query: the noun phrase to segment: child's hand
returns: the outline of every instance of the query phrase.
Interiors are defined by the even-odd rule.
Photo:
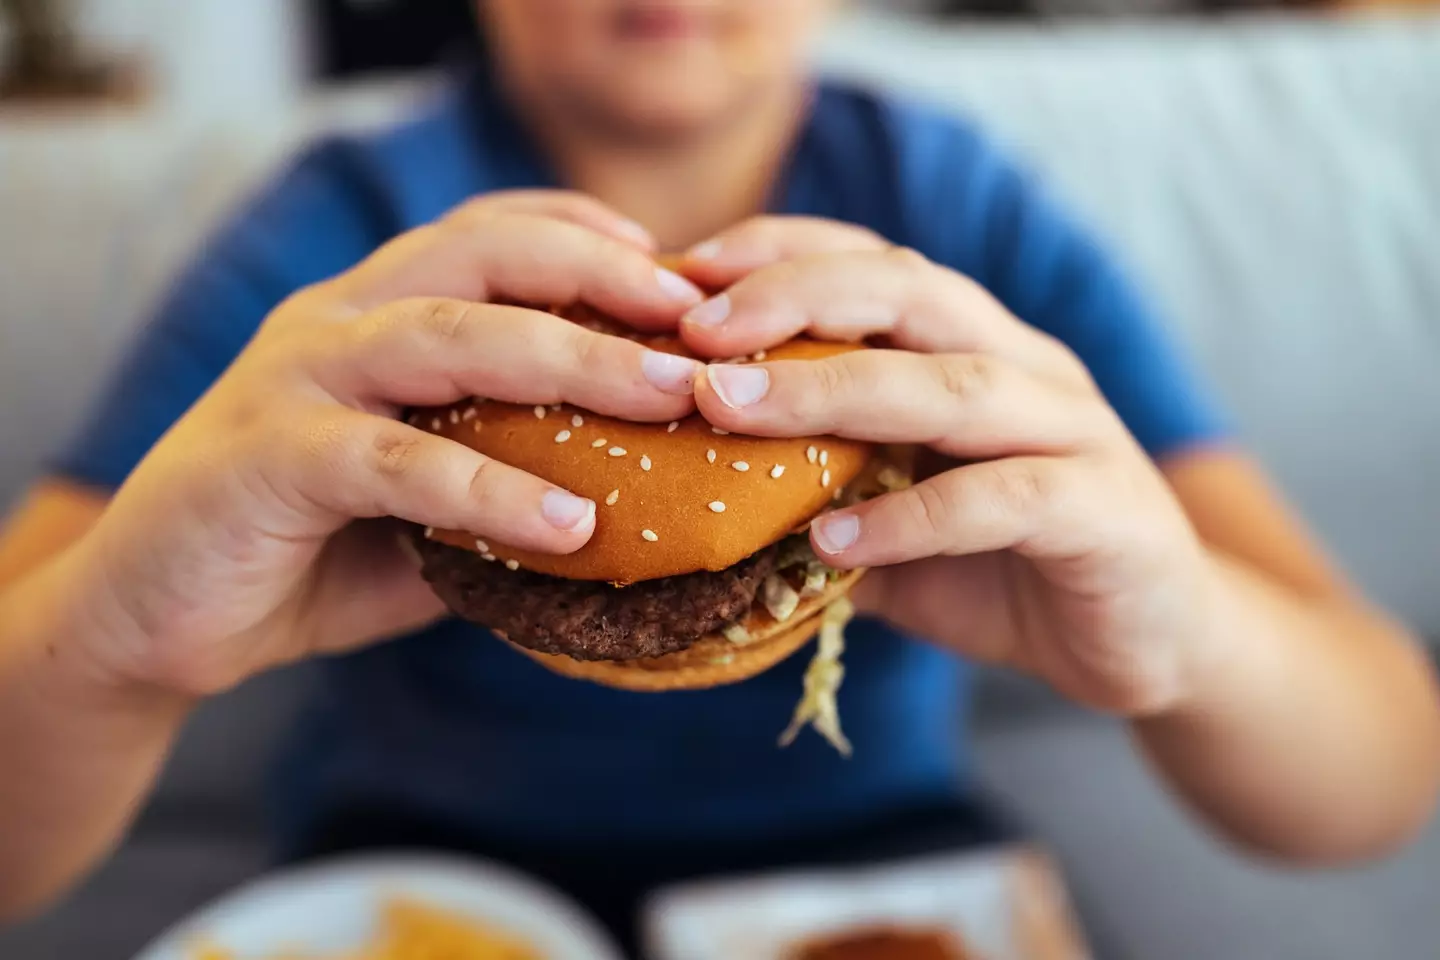
[[[696,393],[705,417],[732,431],[774,436],[836,435],[887,443],[924,445],[952,460],[950,468],[911,487],[823,517],[811,530],[818,553],[837,568],[877,567],[857,591],[861,604],[896,624],[977,659],[1001,662],[1039,676],[1078,701],[1117,713],[1138,714],[1164,709],[1188,694],[1197,663],[1213,655],[1213,571],[1207,554],[1168,486],[1067,347],[1017,320],[973,281],[857,229],[810,221],[761,221],[739,228],[685,269],[715,283],[756,268],[722,295],[694,309],[681,327],[688,342],[705,355],[723,357],[753,353],[803,332],[838,340],[884,335],[897,349],[860,351],[821,361],[711,366]]]
[[[86,655],[110,676],[198,695],[225,688],[269,666],[315,653],[344,649],[424,623],[442,611],[386,524],[353,524],[355,520],[392,517],[475,533],[538,550],[568,553],[584,545],[594,529],[594,504],[396,418],[405,406],[443,404],[474,395],[528,404],[573,403],[602,413],[644,420],[670,420],[691,411],[694,362],[650,352],[625,339],[602,336],[543,312],[487,303],[494,300],[548,304],[581,299],[634,324],[669,327],[700,295],[688,282],[655,266],[643,234],[592,200],[561,194],[515,194],[490,197],[392,242],[352,271],[295,295],[272,314],[230,369],[142,462],[74,556],[105,629],[88,632]]]

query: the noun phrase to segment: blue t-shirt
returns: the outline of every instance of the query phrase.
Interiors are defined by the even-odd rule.
[[[873,622],[855,623],[848,633],[847,678],[839,702],[855,756],[847,761],[811,733],[785,751],[775,743],[800,694],[804,654],[746,683],[721,689],[660,695],[627,693],[560,678],[464,623],[445,621],[418,634],[323,664],[328,681],[295,736],[282,771],[282,830],[295,841],[336,811],[359,806],[518,842],[585,844],[595,841],[752,838],[847,822],[908,805],[939,802],[967,789],[964,713],[969,670],[953,656]],[[774,194],[772,210],[856,222],[978,280],[1024,320],[1060,338],[1082,357],[1127,425],[1153,457],[1215,438],[1221,422],[1193,374],[1105,255],[975,130],[954,119],[855,90],[821,86]],[[346,270],[396,233],[432,220],[467,198],[495,190],[556,185],[554,176],[503,102],[478,77],[458,84],[412,123],[376,136],[325,141],[307,152],[223,228],[180,280],[57,467],[59,474],[105,488],[117,487],[171,423],[224,371],[269,311],[294,290]]]

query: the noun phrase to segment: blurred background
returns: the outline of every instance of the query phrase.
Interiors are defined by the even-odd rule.
[[[1440,642],[1440,15],[1420,3],[1223,0],[901,0],[848,5],[816,54],[824,69],[907,90],[947,108],[977,115],[1054,184],[1124,257],[1219,385],[1249,441],[1353,573],[1383,603]],[[0,0],[0,508],[10,503],[83,410],[100,378],[173,271],[223,213],[298,144],[325,131],[379,125],[427,94],[444,62],[474,53],[467,0]],[[988,782],[1014,804],[1058,854],[1105,957],[1414,960],[1440,954],[1440,825],[1396,860],[1339,874],[1303,874],[1243,861],[1195,829],[1146,776],[1115,723],[1080,713],[1021,683],[991,677],[976,720]],[[169,922],[265,867],[258,812],[264,759],[309,679],[302,670],[264,679],[206,707],[192,726],[134,838],[95,880],[52,917],[0,936],[5,960],[125,957]]]

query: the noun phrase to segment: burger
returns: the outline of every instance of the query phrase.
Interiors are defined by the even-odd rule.
[[[782,741],[788,743],[806,722],[846,753],[834,700],[842,675],[843,629],[851,610],[846,594],[865,572],[831,570],[811,551],[807,529],[817,515],[908,483],[904,456],[865,443],[830,436],[789,439],[741,436],[713,426],[697,413],[671,423],[633,423],[565,405],[526,406],[475,398],[445,407],[412,411],[410,422],[596,502],[595,532],[584,547],[566,556],[537,553],[459,530],[426,529],[415,534],[424,577],[454,615],[487,628],[520,652],[559,674],[627,690],[652,692],[708,688],[743,681],[786,659],[819,633],[820,646],[805,676],[801,701]],[[678,338],[637,334],[581,304],[550,311],[593,329],[634,339],[655,350],[690,356]],[[733,363],[821,358],[864,347],[801,338]]]

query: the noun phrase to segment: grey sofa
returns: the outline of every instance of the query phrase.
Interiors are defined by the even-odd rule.
[[[943,30],[860,16],[840,25],[819,53],[829,68],[905,87],[945,105],[982,115],[1126,256],[1210,372],[1254,448],[1366,588],[1429,635],[1440,637],[1440,511],[1430,495],[1440,489],[1440,54],[1440,20],[1337,23],[1256,22],[1066,30]],[[1246,863],[1201,833],[1144,773],[1116,724],[1068,708],[1028,685],[997,676],[987,683],[976,724],[986,777],[1058,852],[1107,956],[1172,960],[1346,957],[1409,960],[1440,955],[1440,827],[1394,861],[1321,877]],[[0,128],[0,446],[0,504],[18,491],[52,441],[78,414],[93,383],[164,276],[217,212],[291,144],[322,126],[389,113],[416,91],[392,88],[305,100],[287,115],[237,119],[201,134],[183,124],[69,132],[71,168],[52,162],[62,146]],[[89,884],[50,916],[0,936],[0,956],[9,960],[124,957],[177,916],[265,867],[259,808],[262,767],[308,682],[304,670],[266,677],[200,710],[133,837]]]

